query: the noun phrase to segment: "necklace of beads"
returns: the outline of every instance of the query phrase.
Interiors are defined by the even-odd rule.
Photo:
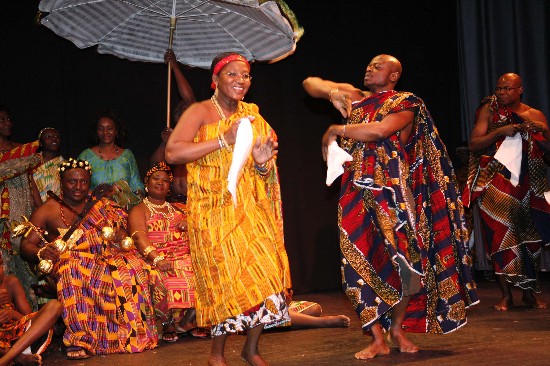
[[[151,213],[152,214],[159,214],[165,218],[166,219],[170,217],[172,217],[176,210],[174,209],[170,203],[166,201],[162,204],[161,203],[160,205],[152,203],[147,197],[142,200]],[[165,209],[163,208],[167,208],[168,212],[168,214],[165,213],[161,211],[156,210],[159,209]]]
[[[63,223],[68,229],[71,225],[68,224],[64,215],[63,205],[60,202],[60,215]],[[85,203],[89,200],[88,199],[87,197]]]
[[[211,100],[213,104],[221,119],[226,119],[225,112],[224,114],[223,110],[219,104],[219,103],[214,93],[211,97]]]
[[[117,146],[115,146],[115,157],[111,159],[106,159],[103,157],[101,149],[99,145],[98,144],[98,149],[99,155],[102,160],[107,160],[105,161],[117,159],[115,158],[118,157],[119,153],[119,147]]]

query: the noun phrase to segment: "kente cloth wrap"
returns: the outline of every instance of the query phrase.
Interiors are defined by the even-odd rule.
[[[90,354],[134,353],[153,348],[157,345],[158,336],[155,329],[154,314],[149,293],[148,265],[138,257],[137,251],[122,252],[116,245],[107,243],[101,238],[99,229],[106,225],[108,220],[115,222],[126,221],[127,214],[105,198],[95,203],[77,228],[84,232],[72,248],[62,253],[54,269],[57,282],[57,295],[63,306],[63,318],[66,328],[63,338],[65,346],[74,346],[83,348]]]
[[[32,174],[32,177],[38,189],[40,196],[42,202],[44,202],[49,198],[47,192],[50,190],[58,196],[60,196],[61,192],[61,182],[58,169],[60,164],[66,160],[66,159],[61,156],[58,156],[42,164],[36,168]]]
[[[452,165],[432,119],[423,101],[412,93],[387,91],[367,97],[354,105],[348,124],[380,123],[386,115],[406,110],[414,112],[412,131],[408,140],[403,146],[399,139],[399,132],[377,142],[362,142],[346,139],[341,140],[343,148],[354,157],[352,161],[345,164],[338,209],[343,283],[344,291],[350,299],[363,325],[364,330],[368,330],[377,320],[387,330],[391,324],[391,310],[402,298],[402,283],[396,257],[400,257],[409,269],[421,275],[421,290],[413,296],[407,308],[403,328],[411,332],[448,333],[466,324],[466,308],[478,301],[470,270],[471,262],[467,244],[467,232]]]
[[[39,145],[37,140],[17,147],[0,155],[0,252],[7,270],[7,274],[12,274],[19,278],[27,297],[33,310],[37,310],[37,299],[30,286],[37,283],[36,276],[30,272],[25,261],[19,256],[21,237],[11,238],[10,221],[20,222],[23,216],[30,217],[34,207],[31,189],[29,183],[29,172],[40,163],[40,157],[35,153]]]
[[[13,342],[17,341],[27,330],[30,326],[32,319],[38,314],[34,312],[24,316],[18,320],[12,319],[0,325],[0,349],[7,349],[11,348]],[[49,329],[46,340],[38,353],[42,353],[50,342],[53,334],[53,329]],[[13,310],[16,308],[10,303],[0,306],[0,310]]]
[[[124,149],[122,153],[116,158],[111,160],[103,160],[90,149],[86,149],[79,155],[78,159],[87,160],[92,167],[92,172],[90,186],[90,190],[93,190],[98,185],[102,183],[107,183],[111,184],[121,180],[126,181],[133,192],[140,190],[144,192],[144,186],[141,180],[136,159],[133,154],[129,149]]]
[[[197,300],[196,307],[198,325],[204,327],[216,324],[242,313],[264,302],[269,296],[280,293],[291,286],[290,272],[283,237],[283,225],[279,181],[275,161],[270,162],[272,168],[264,177],[255,169],[252,155],[246,162],[237,185],[237,203],[235,207],[229,190],[227,178],[232,159],[232,152],[227,149],[219,149],[187,165],[188,175],[188,199],[187,203],[190,244],[196,283]],[[269,136],[276,138],[274,131],[259,113],[258,107],[254,104],[239,102],[236,113],[229,118],[200,127],[194,142],[216,139],[239,119],[251,115],[255,117],[252,123],[254,141],[259,136],[265,139]]]
[[[522,140],[522,159],[519,182],[515,187],[510,181],[511,176],[508,169],[495,159],[494,155],[504,140],[504,137],[480,152],[471,152],[470,156],[468,180],[463,196],[464,205],[469,205],[477,202],[480,210],[485,245],[490,256],[496,273],[504,276],[508,282],[525,289],[531,289],[540,293],[540,285],[538,279],[542,247],[550,242],[550,206],[544,197],[544,192],[550,190],[546,176],[546,169],[543,159],[544,152],[540,145],[544,139],[540,132],[520,132]],[[508,124],[522,124],[524,119],[498,103],[495,95],[484,98],[476,112],[476,120],[481,108],[487,104],[492,115],[488,128],[488,133]]]
[[[166,259],[171,262],[172,267],[171,271],[160,271],[154,268],[151,272],[150,284],[152,293],[152,299],[156,314],[163,321],[170,319],[170,309],[185,309],[195,307],[195,282],[187,232],[178,231],[176,224],[186,218],[183,212],[177,210],[173,215],[165,217],[160,213],[153,213],[147,223],[147,237],[160,255],[164,255]],[[177,204],[178,209],[185,210],[185,205]]]

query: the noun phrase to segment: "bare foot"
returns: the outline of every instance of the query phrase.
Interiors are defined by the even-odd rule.
[[[349,327],[350,325],[350,320],[347,316],[343,315],[336,315],[334,316],[325,316],[320,318],[324,320],[323,321],[325,327]]]
[[[225,357],[221,356],[223,357],[210,356],[208,363],[209,366],[228,366]]]
[[[262,357],[259,353],[251,355],[250,355],[244,351],[241,354],[241,358],[244,360],[247,365],[256,366],[269,366],[269,365]]]
[[[360,351],[355,354],[355,358],[364,360],[373,358],[378,355],[385,355],[390,353],[390,349],[384,341],[380,342],[373,342],[366,348]]]
[[[38,366],[42,364],[42,359],[40,355],[36,354],[21,354],[15,358],[14,361],[15,365],[26,366]]]
[[[526,294],[524,291],[524,295],[522,299],[522,304],[527,307],[529,308],[540,309],[545,309],[549,306],[544,302],[540,301],[539,299],[535,297],[534,293],[531,291],[532,292]]]
[[[503,297],[497,304],[493,306],[493,309],[499,311],[506,311],[510,309],[513,305],[512,300],[505,297]]]
[[[404,332],[400,331],[395,331],[391,330],[389,335],[388,336],[389,339],[393,342],[397,344],[400,352],[407,353],[414,353],[418,352],[418,347],[415,345],[405,336]]]

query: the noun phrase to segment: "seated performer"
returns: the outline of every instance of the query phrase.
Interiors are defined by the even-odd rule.
[[[22,256],[31,263],[38,263],[38,268],[43,272],[50,271],[57,282],[57,296],[63,306],[63,318],[66,328],[63,340],[68,349],[67,355],[69,359],[82,359],[97,354],[132,353],[154,348],[157,343],[157,335],[154,326],[154,316],[149,296],[146,263],[139,259],[135,250],[125,251],[131,244],[125,230],[127,216],[125,211],[103,196],[110,186],[101,185],[89,196],[91,170],[88,161],[70,159],[59,166],[62,188],[62,199],[54,195],[33,213],[29,223],[31,229],[22,242]]]
[[[145,189],[147,195],[142,202],[131,209],[128,220],[130,230],[138,250],[146,260],[150,260],[152,264],[151,279],[152,299],[156,314],[163,323],[162,340],[166,342],[175,342],[178,338],[177,333],[184,333],[193,337],[204,338],[208,336],[207,331],[196,327],[195,322],[195,287],[194,274],[188,241],[185,205],[181,204],[170,204],[166,200],[173,178],[171,170],[164,162],[156,163],[145,175]],[[175,325],[172,311],[183,310],[181,319]]]
[[[55,322],[62,312],[62,305],[56,300],[52,300],[37,312],[32,313],[23,288],[17,277],[10,275],[4,275],[3,261],[0,256],[0,356],[0,366],[8,365],[12,361],[17,365],[41,365],[41,359],[40,354],[44,352],[51,340],[53,332],[52,328]]]

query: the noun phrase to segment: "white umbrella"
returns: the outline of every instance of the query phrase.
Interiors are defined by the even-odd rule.
[[[47,14],[42,20],[42,24],[49,28],[57,34],[71,41],[80,48],[87,48],[97,45],[98,52],[111,54],[134,61],[157,62],[164,62],[164,55],[167,48],[172,48],[179,62],[195,67],[209,68],[212,60],[217,54],[227,51],[236,52],[242,55],[250,61],[263,61],[272,62],[283,58],[294,52],[301,30],[294,31],[286,17],[282,15],[277,4],[273,1],[265,1],[260,5],[257,0],[86,0],[42,0],[39,5],[39,10]],[[170,68],[168,74],[168,94],[170,91]],[[168,97],[168,116],[170,114]]]

